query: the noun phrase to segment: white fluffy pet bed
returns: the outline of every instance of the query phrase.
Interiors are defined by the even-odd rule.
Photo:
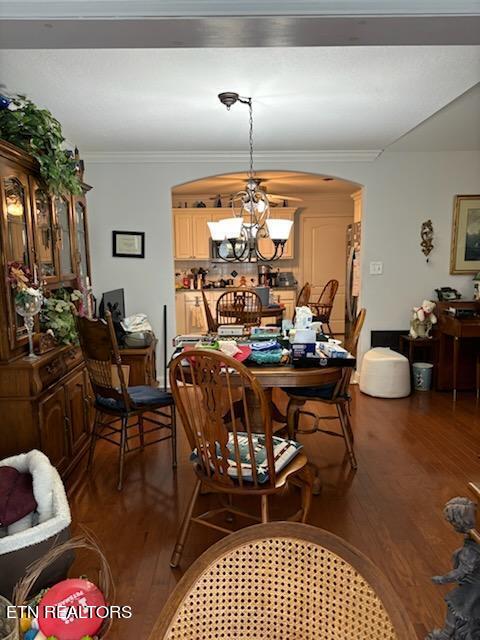
[[[21,472],[31,472],[33,480],[33,493],[38,505],[36,511],[3,530],[0,539],[0,594],[7,597],[16,582],[25,572],[26,566],[48,551],[55,543],[64,541],[70,537],[68,528],[71,522],[71,515],[63,483],[56,469],[41,451],[33,450],[29,452],[1,460],[0,466],[11,466]],[[53,574],[65,573],[66,560]],[[71,564],[72,558],[68,558],[68,564]]]

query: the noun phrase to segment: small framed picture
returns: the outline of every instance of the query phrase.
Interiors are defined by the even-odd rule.
[[[452,231],[451,261],[450,270],[450,274],[472,274],[480,271],[480,195],[457,195],[455,198]]]
[[[145,258],[145,232],[116,231],[112,231],[113,251],[113,257]]]

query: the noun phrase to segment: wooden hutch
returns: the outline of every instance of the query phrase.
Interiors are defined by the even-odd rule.
[[[22,318],[15,313],[13,294],[8,281],[8,265],[13,261],[25,263],[52,290],[61,287],[75,287],[90,276],[90,267],[86,202],[85,194],[91,188],[83,184],[84,194],[77,196],[68,195],[51,197],[41,180],[37,163],[29,155],[4,141],[0,141],[0,199],[1,217],[0,240],[1,244],[0,315],[0,458],[37,448],[47,455],[63,476],[67,476],[86,450],[91,421],[87,374],[79,348],[71,346],[57,347],[33,360],[25,358],[27,351],[27,337]]]

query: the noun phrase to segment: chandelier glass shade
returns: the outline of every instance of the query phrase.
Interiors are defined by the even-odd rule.
[[[219,93],[219,100],[229,108],[238,101],[249,106],[249,135],[250,167],[245,189],[232,196],[231,200],[232,216],[218,221],[208,223],[212,241],[216,244],[218,257],[222,260],[229,262],[236,262],[240,261],[251,262],[264,261],[268,262],[276,260],[282,257],[290,232],[293,222],[287,219],[271,218],[270,213],[270,205],[267,194],[260,186],[262,181],[255,177],[253,166],[253,118],[252,101],[251,97],[243,98],[234,92]],[[264,255],[260,249],[259,240],[264,238],[270,238],[274,248],[272,255]]]

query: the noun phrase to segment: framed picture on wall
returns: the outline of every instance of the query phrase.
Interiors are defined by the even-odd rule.
[[[480,271],[480,195],[456,195],[454,203],[451,252],[450,271],[451,274],[472,274]]]
[[[113,257],[144,258],[145,256],[145,232],[118,231],[112,231]]]

